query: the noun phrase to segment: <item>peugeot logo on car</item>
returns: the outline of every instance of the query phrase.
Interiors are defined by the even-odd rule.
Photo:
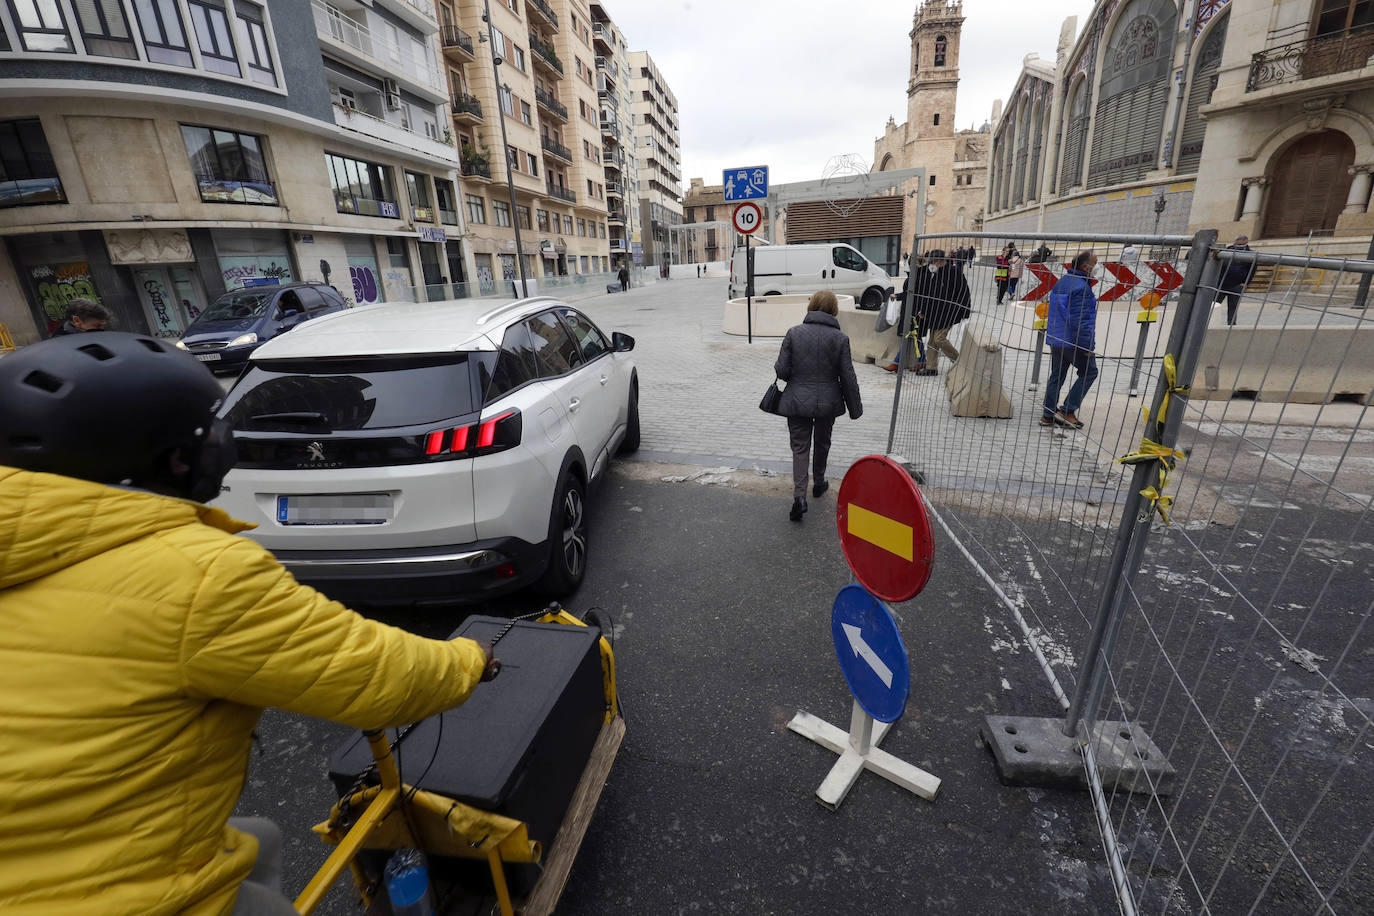
[[[321,462],[326,461],[321,442],[313,441],[307,445],[307,460]]]

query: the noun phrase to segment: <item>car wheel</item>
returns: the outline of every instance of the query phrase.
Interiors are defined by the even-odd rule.
[[[549,548],[550,552],[548,566],[534,588],[540,593],[554,597],[564,597],[571,594],[579,587],[585,574],[587,558],[588,528],[585,507],[585,488],[576,475],[568,470],[560,478],[550,524]]]
[[[638,407],[638,391],[637,382],[633,382],[630,391],[628,404],[626,430],[618,451],[621,455],[632,454],[640,448],[640,421]]]
[[[876,289],[870,288],[863,293],[861,299],[861,307],[866,310],[879,310],[883,298],[881,292]]]

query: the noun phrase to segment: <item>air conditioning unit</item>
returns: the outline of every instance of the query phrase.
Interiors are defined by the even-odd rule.
[[[384,79],[383,84],[386,108],[390,111],[397,111],[401,109],[402,105],[399,87],[396,81],[392,79]]]

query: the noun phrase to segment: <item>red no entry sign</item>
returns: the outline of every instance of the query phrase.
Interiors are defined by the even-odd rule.
[[[886,457],[871,455],[858,460],[845,475],[837,496],[837,517],[841,546],[847,561],[860,583],[876,596],[887,601],[905,601],[919,593],[930,577],[933,561],[932,530],[923,498],[907,471]]]

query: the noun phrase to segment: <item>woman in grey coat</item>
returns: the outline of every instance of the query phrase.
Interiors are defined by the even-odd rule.
[[[814,437],[814,484],[811,495],[818,498],[828,489],[825,473],[834,420],[847,410],[852,420],[862,416],[862,407],[856,375],[852,364],[849,339],[839,328],[837,298],[827,289],[811,295],[805,320],[787,331],[775,368],[777,376],[787,384],[780,401],[780,411],[787,419],[793,458],[794,498],[789,518],[798,522],[807,510],[806,493],[809,460]]]

